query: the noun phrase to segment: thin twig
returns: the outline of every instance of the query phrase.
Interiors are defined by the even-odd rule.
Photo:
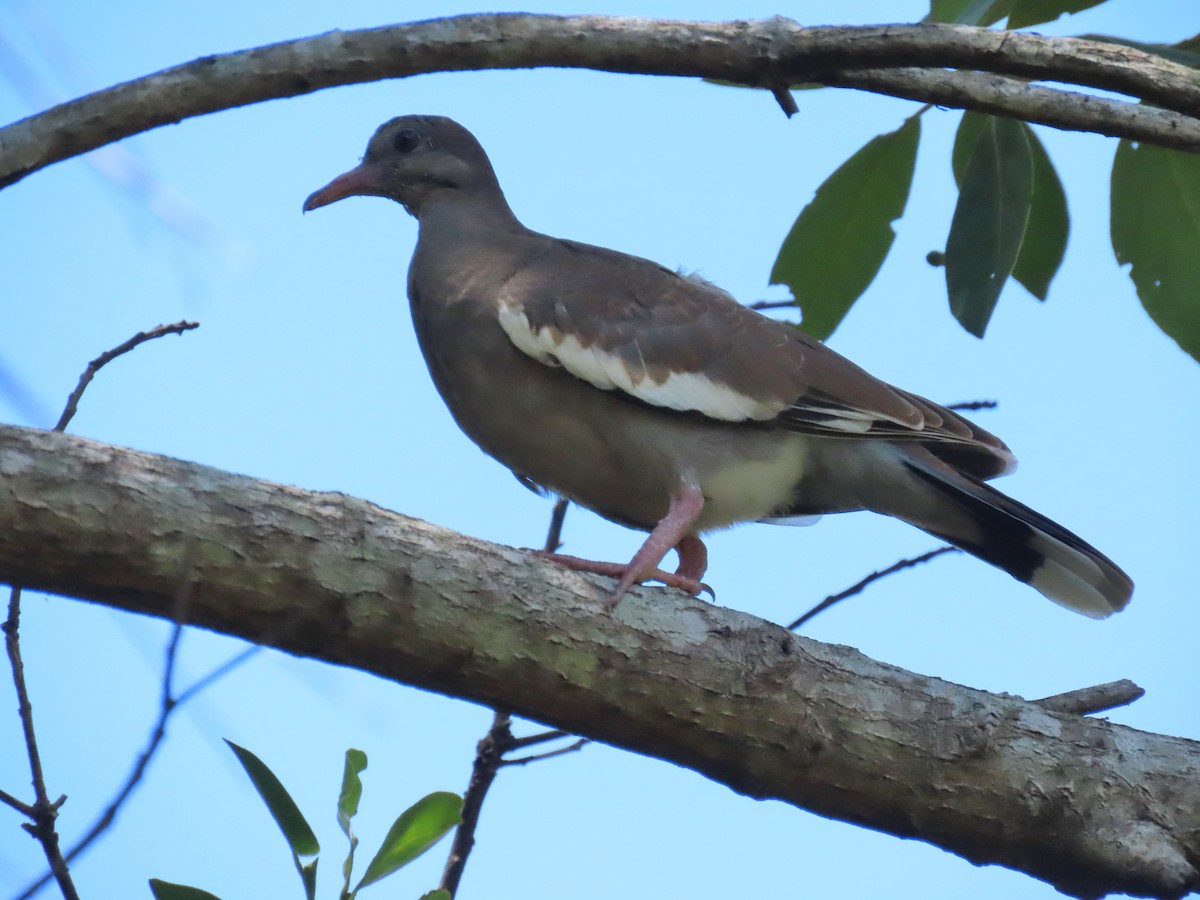
[[[120,808],[142,778],[153,755],[164,736],[166,721],[177,704],[173,696],[173,680],[178,647],[182,634],[186,608],[195,586],[192,582],[186,580],[177,593],[173,629],[167,645],[160,704],[160,713],[147,746],[135,762],[133,769],[123,785],[90,829],[69,850],[65,858],[68,863],[81,853],[112,824]],[[28,886],[15,900],[26,900],[34,895],[45,885],[49,877],[48,873]]]
[[[532,755],[515,759],[506,759],[501,761],[500,766],[522,766],[531,763],[578,751],[590,741],[586,738],[579,738],[569,746],[539,754]]]
[[[262,651],[263,647],[256,644],[245,649],[231,658],[202,677],[175,698],[174,709],[180,707],[194,696],[224,676],[244,663],[249,659]]]
[[[35,795],[32,822],[23,825],[41,844],[51,870],[65,900],[80,900],[60,849],[55,824],[58,809],[65,797],[53,803],[49,800],[34,728],[32,709],[28,694],[18,639],[19,629],[21,587],[12,586],[7,616],[3,629],[18,702],[18,710],[23,730],[31,771],[31,778]]]
[[[950,404],[948,404],[946,408],[957,411],[969,411],[990,410],[998,408],[998,401],[992,400],[977,400],[975,401],[967,401]]]
[[[468,857],[474,845],[474,836],[485,797],[497,773],[508,744],[512,739],[510,713],[495,709],[493,724],[483,739],[479,742],[470,780],[464,799],[461,824],[457,827],[442,879],[439,887],[449,892],[452,898],[456,894]]]
[[[948,545],[933,550],[913,558],[903,559],[884,569],[872,573],[847,589],[826,598],[788,626],[788,630],[796,630],[817,615],[839,602],[859,593],[872,583],[897,572],[929,561],[936,557],[949,552],[959,552],[958,548]]]
[[[193,697],[260,651],[262,647],[252,646],[242,651],[198,680],[176,697],[173,693],[173,680],[178,645],[182,636],[184,615],[180,609],[167,646],[159,714],[146,745],[136,760],[128,776],[113,798],[84,835],[72,845],[64,860],[71,863],[113,824],[120,809],[143,777],[166,732],[166,727],[169,717]],[[13,900],[27,900],[35,895],[52,877],[47,873],[29,885]]]
[[[1139,699],[1145,694],[1145,690],[1127,678],[1116,681],[1083,688],[1054,695],[1033,701],[1044,708],[1055,712],[1080,715],[1088,715],[1127,705]]]
[[[172,697],[171,681],[183,617],[179,615],[167,650],[167,671],[164,679],[163,710],[149,745],[137,762],[131,775],[116,797],[89,832],[63,858],[55,825],[58,807],[65,801],[65,796],[53,804],[48,801],[24,675],[19,646],[20,586],[12,586],[8,617],[4,625],[8,653],[18,696],[18,705],[32,772],[36,801],[32,809],[32,824],[24,827],[41,842],[51,870],[21,894],[21,898],[31,897],[52,878],[56,880],[66,900],[78,897],[66,864],[81,852],[112,823],[119,808],[139,781],[164,734],[166,718],[177,704]],[[58,421],[52,430],[62,433],[76,413],[83,394],[97,372],[108,363],[145,342],[172,333],[179,334],[198,327],[198,323],[182,321],[171,325],[162,325],[145,332],[139,332],[123,343],[102,354],[88,364],[71,394]],[[176,601],[181,610],[187,602],[191,585],[184,584]]]
[[[456,893],[469,855],[475,843],[474,836],[479,820],[484,800],[500,768],[507,766],[519,766],[577,751],[590,741],[580,738],[567,747],[512,760],[505,759],[504,755],[514,750],[569,736],[567,732],[551,730],[519,738],[513,736],[511,729],[511,713],[496,709],[490,729],[478,745],[471,776],[464,798],[462,821],[456,830],[440,886],[453,897]]]
[[[76,387],[69,396],[63,412],[53,430],[63,432],[77,411],[79,399],[99,369],[116,358],[130,351],[142,343],[170,334],[181,334],[185,331],[200,327],[198,322],[181,321],[170,325],[161,325],[144,332],[139,332],[123,343],[105,352],[90,362],[82,374]]]
[[[753,310],[760,311],[787,308],[799,308],[795,300],[761,300],[748,304],[749,308]]]
[[[37,813],[36,809],[0,788],[0,801],[16,810],[26,817],[31,819],[35,817]]]
[[[788,119],[800,111],[795,100],[787,84],[777,83],[770,88],[772,95]]]
[[[505,752],[518,749],[523,749],[527,747],[564,737],[570,737],[571,733],[555,729],[540,733],[519,738],[513,738],[509,743]]]

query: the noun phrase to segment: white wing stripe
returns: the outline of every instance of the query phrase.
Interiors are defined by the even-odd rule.
[[[644,371],[632,371],[621,358],[596,347],[586,347],[573,335],[563,335],[550,328],[533,329],[523,311],[512,305],[502,305],[499,310],[499,324],[516,347],[529,356],[546,364],[558,364],[574,375],[603,390],[620,390],[648,404],[683,411],[694,411],[723,421],[768,420],[775,418],[785,407],[781,404],[764,402],[712,381],[701,373],[672,373],[661,383],[647,376]]]

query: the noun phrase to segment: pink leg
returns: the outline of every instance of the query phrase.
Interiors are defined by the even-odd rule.
[[[632,585],[653,576],[665,555],[687,538],[704,505],[703,492],[695,485],[684,485],[672,497],[667,514],[656,526],[628,565],[608,603],[610,609],[614,608],[622,597]],[[690,577],[690,573],[681,572],[679,580],[668,580],[666,583],[699,593],[698,577]]]
[[[698,595],[702,587],[699,580],[706,570],[707,552],[701,540],[690,532],[704,505],[703,493],[695,485],[685,485],[672,497],[669,509],[628,564],[596,562],[571,556],[541,552],[537,554],[573,569],[617,577],[619,581],[607,604],[607,609],[613,609],[632,585],[645,580],[656,580]],[[657,568],[665,555],[673,548],[679,552],[680,563],[676,573],[668,573]]]
[[[703,542],[698,536],[690,534],[684,536],[675,548],[679,557],[679,564],[675,574],[699,582],[707,570],[707,550]]]

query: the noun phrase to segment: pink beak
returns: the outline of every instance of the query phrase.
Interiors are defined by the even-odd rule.
[[[363,165],[361,165],[335,178],[324,187],[313,193],[304,202],[303,211],[307,212],[351,196],[377,195],[381,192],[374,170]]]

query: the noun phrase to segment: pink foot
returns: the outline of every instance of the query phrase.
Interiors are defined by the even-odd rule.
[[[621,579],[628,573],[631,564],[615,563],[591,560],[569,555],[539,551],[532,551],[532,555],[555,562],[573,570],[591,573]],[[672,573],[656,568],[642,574],[636,583],[647,581],[657,581],[687,591],[693,595],[698,594],[704,587],[697,578],[678,572]]]
[[[686,591],[693,596],[705,589],[700,580],[707,567],[707,552],[700,538],[690,532],[703,507],[703,494],[695,485],[685,485],[672,497],[669,509],[628,564],[599,562],[562,554],[535,551],[536,556],[552,560],[573,569],[617,578],[618,582],[605,607],[612,611],[632,585],[648,580],[654,580]],[[676,573],[668,573],[659,568],[662,559],[670,549],[677,549],[680,561]]]

